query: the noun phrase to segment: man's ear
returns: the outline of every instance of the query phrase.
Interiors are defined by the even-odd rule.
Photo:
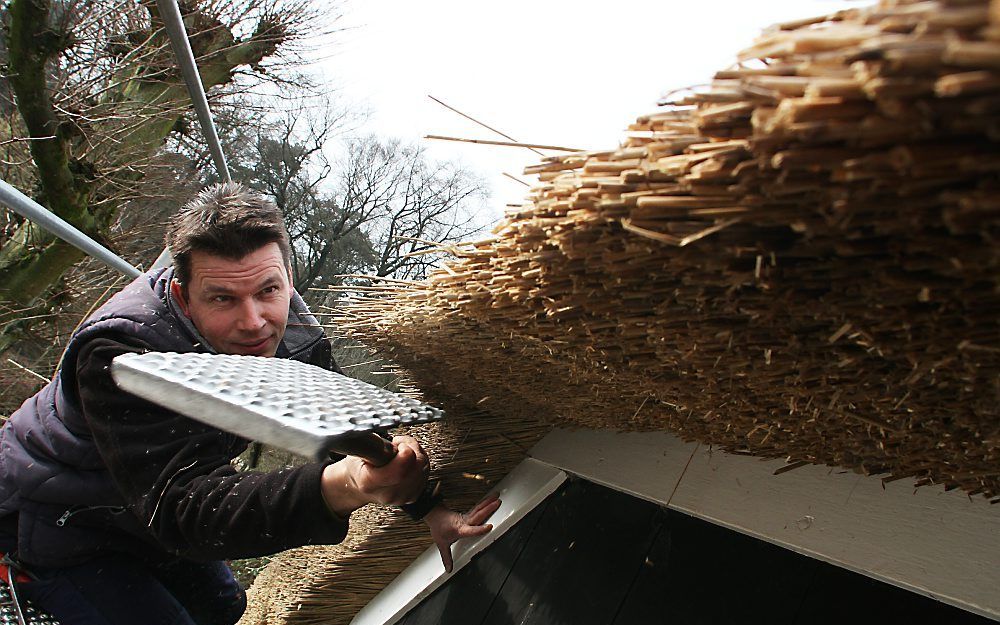
[[[171,294],[180,307],[185,316],[191,319],[190,309],[189,304],[184,293],[184,290],[181,284],[175,279],[171,279],[170,290],[171,288]]]
[[[293,277],[292,269],[290,264],[286,264],[286,272],[288,277],[288,281],[290,288],[294,288]]]

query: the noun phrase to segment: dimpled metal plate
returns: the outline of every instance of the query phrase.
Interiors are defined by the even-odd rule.
[[[150,352],[143,354],[125,354],[114,359],[111,373],[120,388],[155,403],[217,428],[304,455],[320,458],[325,457],[338,439],[406,424],[429,422],[443,417],[441,410],[364,382],[308,364],[287,359],[215,354]]]
[[[17,613],[7,581],[0,579],[0,625],[18,625]],[[58,621],[50,615],[35,608],[22,597],[20,600],[26,625],[59,625]],[[23,594],[18,592],[19,597]]]

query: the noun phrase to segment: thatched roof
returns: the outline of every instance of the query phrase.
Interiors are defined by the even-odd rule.
[[[670,98],[660,112],[637,119],[619,148],[550,158],[525,170],[540,177],[527,206],[509,215],[492,240],[458,249],[456,260],[422,284],[348,307],[341,322],[361,340],[373,341],[425,383],[433,381],[500,414],[523,401],[556,422],[611,429],[663,429],[742,453],[853,468],[860,472],[944,484],[1000,498],[1000,150],[1000,38],[989,22],[987,2],[892,2],[771,29],[707,88]]]

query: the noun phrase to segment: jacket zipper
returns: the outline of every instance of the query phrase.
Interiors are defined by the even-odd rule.
[[[101,505],[97,506],[87,506],[67,509],[55,522],[56,526],[63,527],[69,519],[71,517],[81,512],[105,509],[111,510],[117,513],[124,512],[125,508],[123,506],[105,505]]]

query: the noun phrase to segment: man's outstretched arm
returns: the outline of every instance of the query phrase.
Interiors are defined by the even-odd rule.
[[[332,514],[322,494],[323,474],[329,463],[313,463],[268,473],[236,471],[229,461],[247,442],[220,431],[140,399],[117,388],[108,372],[113,358],[124,353],[146,351],[133,337],[94,338],[80,352],[77,381],[82,408],[103,460],[130,509],[164,549],[193,558],[208,559],[232,559],[259,556],[306,544],[333,544],[341,541],[348,531],[346,517]]]

